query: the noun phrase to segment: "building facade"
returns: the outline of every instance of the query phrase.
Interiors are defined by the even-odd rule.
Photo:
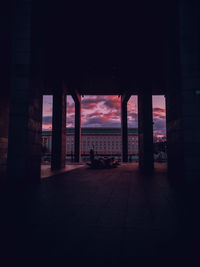
[[[102,155],[121,155],[121,128],[81,128],[81,153],[84,157],[84,155],[89,155],[90,149],[94,150],[95,154]],[[128,151],[129,155],[134,155],[138,154],[138,130],[135,128],[128,128]],[[66,154],[69,155],[74,154],[74,128],[66,128]],[[52,131],[42,131],[42,144],[45,149],[47,153],[51,153],[52,149]]]

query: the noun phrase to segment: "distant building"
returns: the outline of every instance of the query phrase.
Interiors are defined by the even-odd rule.
[[[82,155],[89,155],[90,149],[94,149],[95,154],[102,155],[121,155],[121,128],[81,128],[81,149]],[[128,146],[129,152],[128,150],[129,155],[134,155],[138,154],[138,130],[135,128],[128,128]],[[74,151],[74,128],[66,128],[66,151],[67,155],[71,155]],[[52,147],[52,131],[42,131],[42,144],[50,154]]]

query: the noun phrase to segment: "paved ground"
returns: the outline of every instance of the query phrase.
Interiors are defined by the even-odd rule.
[[[104,170],[92,170],[85,167],[61,174],[52,178],[43,179],[40,185],[23,188],[9,188],[1,194],[2,212],[2,233],[3,255],[6,260],[2,267],[7,265],[12,261],[12,266],[114,266],[182,266],[184,262],[190,266],[195,266],[194,261],[198,261],[199,243],[199,219],[195,214],[199,213],[196,197],[192,194],[183,190],[178,190],[170,186],[166,177],[166,164],[156,164],[156,169],[153,177],[139,175],[137,164],[125,164],[116,169]]]
[[[52,172],[51,167],[48,163],[48,165],[41,165],[41,178],[46,178],[50,177],[54,175],[61,174],[61,173],[70,171],[85,166],[85,164],[83,163],[76,163],[72,164],[66,164],[65,168],[61,169],[62,170],[57,170],[53,171]]]

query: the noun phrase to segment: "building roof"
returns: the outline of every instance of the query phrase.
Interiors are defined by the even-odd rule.
[[[92,133],[105,134],[109,134],[107,133],[111,134],[116,133],[116,134],[121,132],[121,128],[91,128],[87,127],[89,128],[81,128],[81,133]],[[138,129],[136,128],[128,128],[128,133],[138,133]],[[66,133],[74,133],[75,129],[73,128],[66,128]],[[49,134],[53,131],[42,131],[43,134]]]

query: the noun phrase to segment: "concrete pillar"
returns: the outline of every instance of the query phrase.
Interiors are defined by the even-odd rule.
[[[122,162],[128,162],[128,133],[127,116],[127,103],[128,101],[122,97],[121,100],[121,137],[122,143],[121,141],[122,147]]]
[[[5,179],[6,177],[7,165],[7,161],[8,143],[8,134],[9,116],[9,96],[5,94],[0,96],[0,175],[1,179],[6,180]]]
[[[179,32],[179,8],[178,4],[173,3],[173,8],[171,5],[170,0],[166,6],[166,14],[168,14],[166,18],[165,41],[165,78],[166,100],[166,115],[167,137],[167,148],[168,166],[168,170],[169,178],[174,182],[181,179],[183,180],[183,149],[182,128],[181,115],[182,111],[181,94],[180,67],[180,55]]]
[[[43,42],[42,41],[42,17],[40,13],[40,2],[36,2],[19,0],[20,1],[14,1],[14,8],[13,35],[12,58],[12,72],[11,81],[10,104],[9,134],[8,151],[8,180],[16,183],[37,182],[40,180],[41,146],[42,104],[42,74],[43,65],[41,59]]]
[[[5,181],[7,168],[8,138],[9,117],[10,93],[10,80],[11,58],[11,31],[12,25],[11,27],[12,21],[12,5],[11,1],[5,1],[1,7],[1,15],[3,27],[1,27],[1,31],[0,54],[1,77],[0,90],[0,182]]]
[[[59,89],[59,87],[58,87],[53,96],[53,107],[52,132],[52,146],[51,165],[51,169],[53,170],[57,170],[65,167],[66,147],[66,94],[63,86],[61,84]]]
[[[199,4],[195,1],[191,1],[181,0],[180,3],[180,48],[180,67],[181,73],[180,77],[181,91],[181,100],[182,116],[181,120],[182,124],[182,135],[184,160],[183,164],[185,181],[190,183],[195,182],[200,182],[200,138],[199,140],[200,132],[200,48],[200,27]]]
[[[147,91],[142,90],[138,95],[138,114],[139,146],[139,166],[141,170],[148,173],[153,171],[154,166],[153,151],[153,130],[152,109],[152,95],[151,90],[145,90]]]
[[[169,10],[174,11],[170,15],[168,21],[168,30],[166,38],[166,86],[167,92],[166,96],[167,126],[167,134],[168,164],[169,178],[176,182],[185,182],[192,183],[198,181],[199,183],[200,171],[200,143],[199,139],[200,133],[200,94],[199,90],[200,86],[200,53],[199,48],[200,44],[199,27],[200,23],[198,3],[191,1],[182,0],[173,8],[169,7]]]
[[[75,162],[80,162],[81,160],[81,98],[78,94],[75,100],[75,135],[74,146],[75,156],[74,158]]]
[[[180,90],[174,89],[176,90],[167,92],[166,97],[166,113],[167,135],[167,145],[168,167],[168,171],[169,177],[173,182],[177,182],[181,180],[183,180],[183,141],[182,129],[181,110],[181,95]]]

